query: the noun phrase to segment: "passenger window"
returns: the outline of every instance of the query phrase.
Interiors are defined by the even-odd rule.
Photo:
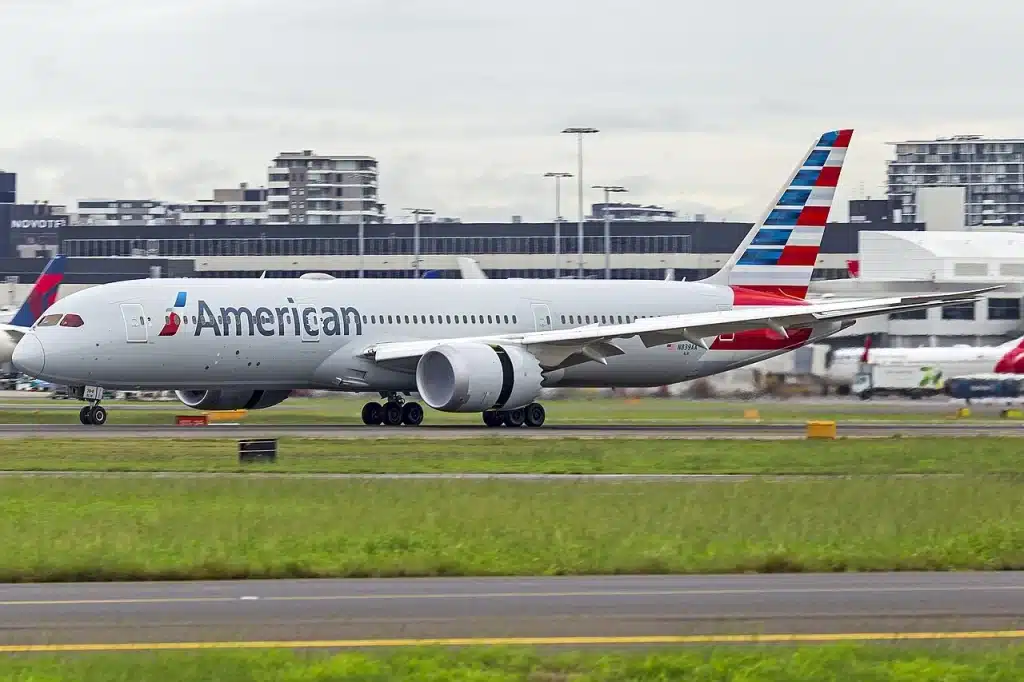
[[[586,323],[589,324],[590,322],[590,317],[588,314],[585,318]]]
[[[446,315],[445,317],[446,321],[447,324],[451,324],[451,317],[450,315]]]
[[[408,315],[405,315],[404,317],[406,325],[407,324],[409,324],[410,319]]]
[[[566,322],[566,318],[563,314],[561,317],[561,323],[565,324]]]
[[[474,325],[476,322],[476,317],[477,316],[473,315],[471,317],[471,321]]]
[[[36,325],[37,327],[56,326],[63,314],[52,314],[41,317]]]
[[[509,321],[508,315],[505,315],[504,317],[504,321],[506,324],[510,322]]]
[[[547,317],[546,315],[546,324],[550,325],[551,323],[551,319],[549,314]]]
[[[363,314],[362,319],[364,324],[367,324],[368,320],[367,316]]]
[[[463,323],[468,324],[468,317],[465,315],[462,316]]]
[[[430,315],[429,318],[430,323],[433,324],[434,322],[434,316],[432,315]]]
[[[623,319],[622,315],[619,315],[618,318],[618,323],[621,324],[623,323]]]
[[[81,327],[84,323],[82,319],[79,315],[75,314],[66,314],[60,324],[60,326],[67,327]]]
[[[388,324],[392,324],[393,323],[393,319],[391,315],[390,314],[387,318]]]
[[[517,323],[517,320],[516,315],[512,315],[512,322],[513,324]]]

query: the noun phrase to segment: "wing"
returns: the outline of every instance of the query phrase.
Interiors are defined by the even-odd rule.
[[[30,329],[29,327],[25,327],[8,324],[0,324],[0,333],[2,333],[9,338],[15,345]]]
[[[607,357],[625,354],[613,341],[638,336],[646,347],[684,341],[706,348],[705,338],[755,329],[771,329],[784,337],[788,337],[787,329],[806,327],[823,322],[839,322],[877,315],[909,311],[976,300],[979,295],[1003,287],[995,286],[970,291],[816,303],[800,306],[746,306],[733,310],[644,318],[623,324],[591,325],[559,330],[414,341],[383,342],[368,346],[359,355],[379,362],[415,359],[438,345],[473,341],[520,345],[538,357],[545,369],[553,369],[571,355],[581,354],[595,361],[604,362]]]

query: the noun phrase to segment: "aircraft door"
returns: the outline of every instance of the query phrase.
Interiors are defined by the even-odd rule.
[[[316,342],[320,341],[321,326],[321,322],[318,311],[315,306],[307,305],[297,305],[300,317],[300,331],[301,341],[305,343]]]
[[[144,309],[141,304],[121,304],[120,307],[126,330],[126,341],[129,343],[144,343],[148,342],[148,328],[146,323]]]
[[[550,311],[548,306],[544,304],[531,304],[535,321],[535,327],[536,331],[548,331],[552,329],[552,324]]]

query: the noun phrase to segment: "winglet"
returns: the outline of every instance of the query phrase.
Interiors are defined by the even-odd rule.
[[[39,318],[54,302],[60,285],[63,281],[67,257],[63,255],[56,255],[49,261],[39,276],[24,303],[10,321],[10,325],[27,328],[32,326]]]

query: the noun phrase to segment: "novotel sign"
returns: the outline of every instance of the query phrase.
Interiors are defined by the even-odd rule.
[[[11,220],[11,226],[15,229],[35,230],[52,229],[60,229],[68,226],[68,220],[65,216],[59,218],[37,219],[29,219]]]

